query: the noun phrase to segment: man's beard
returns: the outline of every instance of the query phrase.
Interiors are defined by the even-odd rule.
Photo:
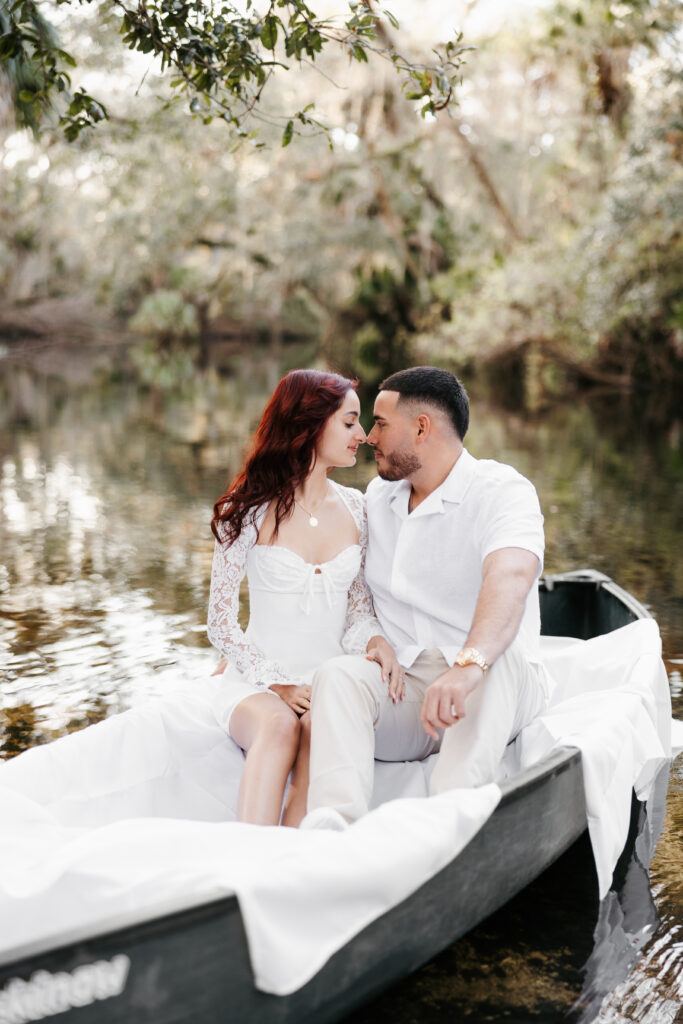
[[[390,481],[395,481],[404,479],[421,468],[421,463],[414,453],[399,449],[385,455],[385,465],[382,469],[378,464],[378,475],[383,479]]]

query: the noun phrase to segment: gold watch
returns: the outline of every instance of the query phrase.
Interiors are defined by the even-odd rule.
[[[461,650],[455,659],[455,664],[462,667],[472,664],[477,664],[485,674],[490,667],[485,658],[476,648],[468,646]]]

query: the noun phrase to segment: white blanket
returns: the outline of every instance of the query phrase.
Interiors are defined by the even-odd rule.
[[[628,834],[632,788],[643,802],[649,798],[655,777],[664,760],[672,755],[670,693],[666,671],[661,658],[661,641],[655,620],[639,620],[618,630],[586,642],[563,638],[543,638],[543,659],[557,684],[548,711],[529,725],[508,750],[505,767],[508,773],[530,766],[560,746],[577,747],[582,753],[588,824],[602,899],[610,888],[613,871]]]
[[[47,746],[34,749],[0,767],[0,952],[134,909],[150,912],[172,898],[237,893],[244,920],[256,986],[268,992],[285,995],[306,983],[341,946],[373,920],[411,894],[465,846],[494,810],[501,794],[496,784],[424,799],[431,763],[377,765],[374,805],[389,799],[345,832],[302,832],[237,824],[234,819],[241,754],[217,725],[206,700],[196,693],[153,702]],[[669,753],[670,702],[655,623],[641,621],[593,642],[547,642],[548,663],[558,682],[551,710],[522,733],[505,761],[508,770],[526,766],[558,745],[576,745],[582,750],[590,826],[602,892],[606,890],[626,835],[632,786],[645,797],[656,767]]]

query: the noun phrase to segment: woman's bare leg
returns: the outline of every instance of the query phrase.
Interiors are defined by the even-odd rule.
[[[280,818],[284,789],[289,773],[296,758],[299,745],[300,726],[298,716],[276,694],[264,693],[247,697],[237,705],[230,718],[230,735],[246,753],[246,760],[242,774],[238,798],[238,821],[267,825],[278,825]]]
[[[298,827],[305,814],[309,780],[310,728],[311,717],[310,712],[305,712],[299,720],[300,724],[300,736],[298,753],[292,771],[282,823],[284,826]]]

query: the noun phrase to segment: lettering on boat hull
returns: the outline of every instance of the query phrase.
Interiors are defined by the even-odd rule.
[[[98,1001],[118,996],[124,991],[130,968],[130,958],[124,954],[118,954],[108,961],[102,960],[76,967],[73,971],[52,973],[45,970],[35,971],[27,982],[18,978],[10,979],[0,992],[0,1024],[28,1024],[76,1008],[90,1005]]]

